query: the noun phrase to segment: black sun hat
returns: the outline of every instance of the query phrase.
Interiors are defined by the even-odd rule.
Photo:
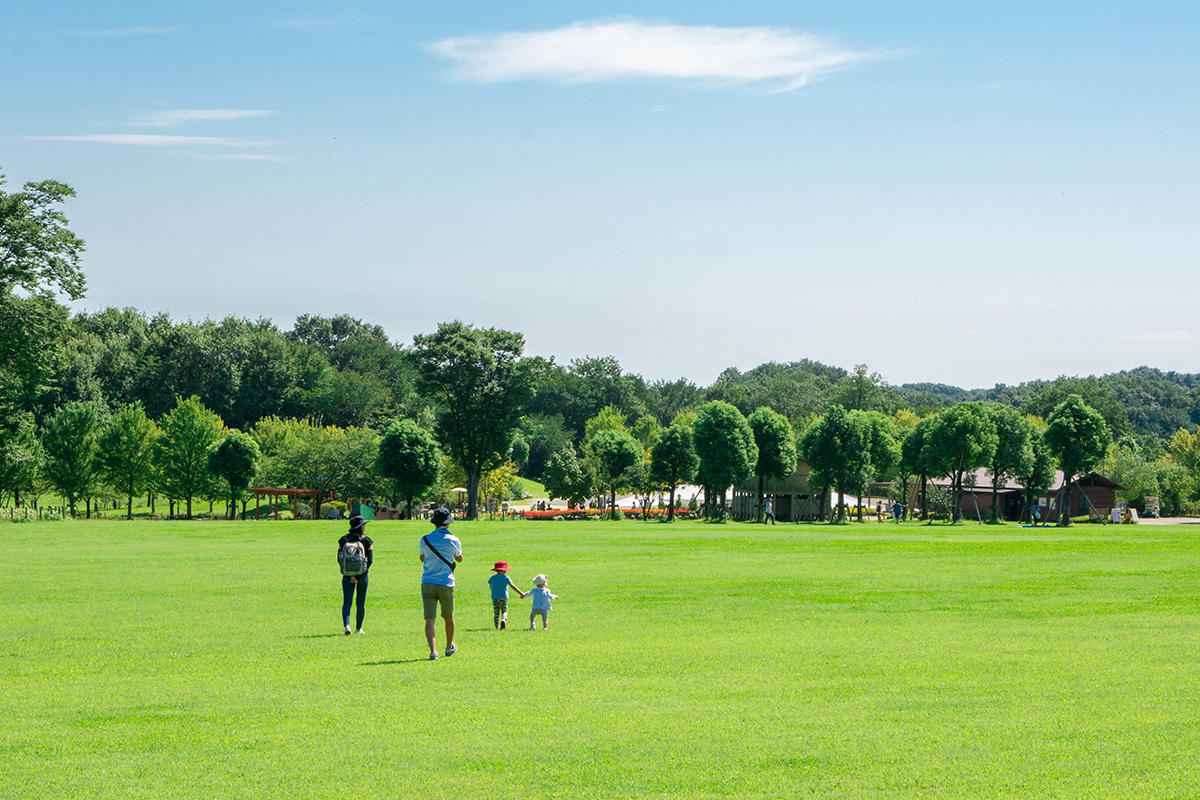
[[[453,521],[453,517],[449,509],[442,507],[434,510],[431,515],[431,521],[435,526],[442,527],[447,525]]]

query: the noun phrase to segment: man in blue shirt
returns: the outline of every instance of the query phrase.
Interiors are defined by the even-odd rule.
[[[422,537],[419,549],[419,556],[423,566],[421,589],[424,611],[426,638],[430,648],[430,660],[438,659],[435,635],[435,624],[439,602],[445,625],[446,657],[452,656],[458,651],[454,639],[454,568],[462,559],[461,542],[446,528],[454,519],[447,508],[438,508],[431,514],[431,521],[436,527],[432,532]]]

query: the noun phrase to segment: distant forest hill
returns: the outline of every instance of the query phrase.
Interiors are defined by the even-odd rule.
[[[68,322],[39,395],[25,400],[40,422],[52,409],[72,400],[94,400],[110,408],[138,400],[153,418],[174,407],[177,398],[195,395],[232,427],[247,429],[266,415],[310,417],[332,425],[382,428],[396,415],[432,422],[430,400],[417,393],[411,349],[391,341],[381,327],[347,316],[300,316],[286,332],[269,321],[229,317],[219,321],[177,322],[162,314],[149,317],[135,309],[110,309],[76,315]],[[564,364],[534,356],[537,393],[526,409],[525,436],[547,448],[582,439],[585,422],[606,406],[615,407],[631,421],[650,414],[662,425],[712,399],[726,400],[747,414],[764,405],[784,414],[798,430],[835,403],[851,408],[927,413],[967,400],[995,401],[1044,417],[1070,393],[1079,394],[1106,418],[1115,439],[1129,435],[1156,450],[1180,428],[1194,428],[1200,421],[1200,376],[1142,367],[1099,377],[1068,377],[970,390],[932,382],[890,386],[863,364],[850,371],[810,360],[764,364],[749,370],[725,369],[711,385],[701,386],[687,379],[649,381],[623,370],[614,357],[584,357]]]

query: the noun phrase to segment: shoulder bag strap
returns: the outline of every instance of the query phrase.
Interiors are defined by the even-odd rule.
[[[435,556],[448,566],[448,567],[452,573],[457,565],[444,557],[437,549],[432,546],[428,539],[427,535],[422,537],[422,540],[428,549],[432,551]]]

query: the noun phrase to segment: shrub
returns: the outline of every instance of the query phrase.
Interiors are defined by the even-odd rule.
[[[321,504],[320,509],[320,515],[322,519],[328,518],[331,512],[338,516],[342,516],[346,514],[347,510],[347,504],[341,501],[333,500]]]

